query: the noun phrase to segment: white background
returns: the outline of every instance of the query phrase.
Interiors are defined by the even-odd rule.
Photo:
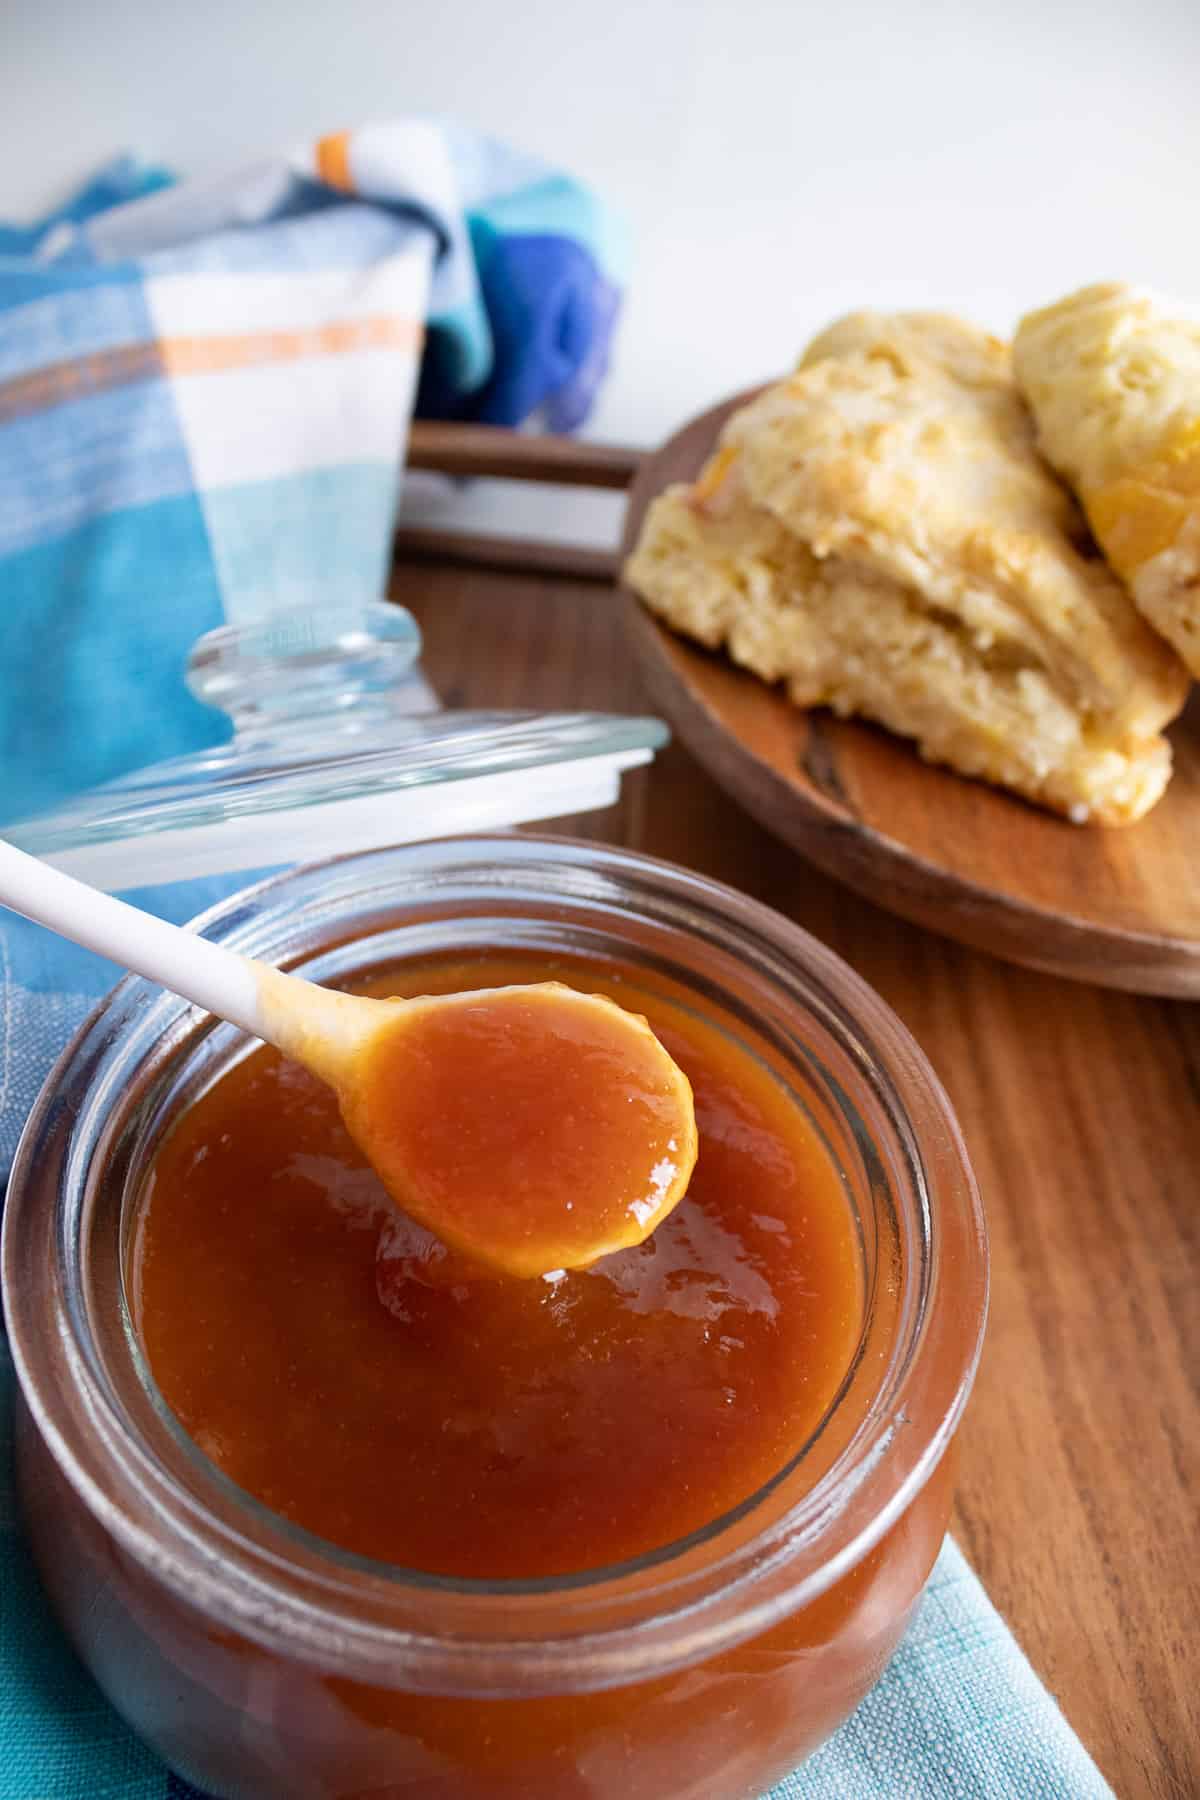
[[[446,112],[513,139],[593,180],[628,214],[637,256],[612,379],[589,431],[597,436],[651,443],[713,398],[784,368],[813,329],[849,306],[934,305],[960,311],[1003,332],[1021,310],[1094,278],[1127,277],[1200,299],[1200,0],[830,0],[818,7],[796,0],[419,0],[248,0],[158,0],[0,0],[0,214],[19,217],[50,201],[112,151],[130,147],[188,173],[371,117],[406,111]]]

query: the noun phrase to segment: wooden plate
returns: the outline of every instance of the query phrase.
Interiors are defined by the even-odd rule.
[[[625,589],[633,642],[654,701],[701,763],[761,823],[831,875],[905,918],[1005,958],[1075,979],[1152,994],[1200,997],[1200,710],[1194,702],[1171,730],[1176,768],[1165,797],[1142,823],[1118,830],[1071,826],[1002,792],[923,763],[912,748],[881,730],[820,711],[801,712],[761,681],[665,630]],[[630,548],[649,500],[669,482],[694,478],[728,415],[745,395],[694,420],[642,463],[631,489],[624,547]]]

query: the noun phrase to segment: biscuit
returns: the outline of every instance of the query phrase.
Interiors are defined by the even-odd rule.
[[[1039,449],[1077,492],[1099,544],[1145,617],[1178,651],[1193,674],[1200,675],[1200,320],[1188,319],[1181,308],[1122,283],[1089,287],[1022,320],[1014,341],[1015,375],[1037,421]]]
[[[1076,507],[1033,450],[1031,422],[1013,384],[1004,346],[956,320],[928,314],[883,318],[863,313],[841,321],[813,342],[798,372],[765,392],[729,420],[719,448],[695,485],[670,488],[651,505],[625,575],[660,617],[771,681],[783,681],[795,703],[866,716],[915,741],[926,758],[1009,787],[1078,821],[1124,822],[1141,816],[1161,794],[1170,773],[1170,751],[1160,729],[1182,706],[1188,677],[1171,651],[1149,631],[1090,545]]]

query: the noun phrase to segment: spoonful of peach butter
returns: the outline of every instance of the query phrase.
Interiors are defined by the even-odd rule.
[[[0,902],[163,986],[278,1048],[335,1089],[346,1127],[399,1207],[452,1247],[504,1273],[529,1277],[587,1265],[608,1253],[644,1241],[684,1194],[696,1159],[697,1136],[690,1084],[643,1020],[607,999],[552,982],[410,999],[372,999],[328,989],[236,953],[103,894],[0,841]]]

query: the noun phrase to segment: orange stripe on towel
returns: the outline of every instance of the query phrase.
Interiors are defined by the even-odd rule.
[[[339,321],[311,328],[226,335],[180,337],[97,352],[51,365],[0,383],[0,424],[105,392],[171,375],[198,375],[361,351],[384,350],[418,352],[425,336],[422,321],[387,315],[349,321]]]
[[[413,319],[379,316],[357,320],[333,322],[311,328],[255,333],[167,338],[160,345],[164,367],[171,375],[198,375],[365,350],[398,349],[417,351],[423,339],[423,325]]]
[[[325,184],[348,193],[354,192],[349,163],[349,131],[345,130],[325,137],[318,141],[316,148],[317,175]]]
[[[164,367],[160,344],[151,342],[96,352],[36,369],[0,384],[0,424],[63,404],[82,400],[110,390],[162,377]]]

